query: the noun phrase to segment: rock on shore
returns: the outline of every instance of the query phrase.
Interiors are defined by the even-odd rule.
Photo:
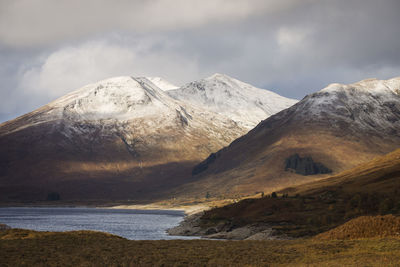
[[[167,230],[168,234],[172,235],[181,236],[199,236],[204,238],[215,239],[240,240],[264,240],[283,239],[287,239],[287,237],[279,235],[268,225],[264,224],[257,224],[241,227],[235,228],[234,226],[224,223],[219,224],[215,226],[209,227],[205,227],[201,225],[201,218],[204,212],[200,212],[186,217],[179,225],[173,228]]]

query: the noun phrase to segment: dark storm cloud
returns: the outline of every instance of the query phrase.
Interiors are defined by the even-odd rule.
[[[0,72],[1,92],[0,121],[31,110],[65,93],[91,82],[116,75],[136,75],[161,76],[178,84],[201,78],[219,72],[227,74],[257,86],[273,90],[288,97],[300,98],[333,82],[347,83],[371,77],[385,79],[400,75],[400,15],[400,1],[394,0],[305,1],[297,0],[275,1],[232,1],[216,0],[202,1],[174,0],[138,1],[52,1],[48,0],[26,1],[0,1]]]

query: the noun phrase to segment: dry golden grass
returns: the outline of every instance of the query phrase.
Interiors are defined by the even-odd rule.
[[[322,240],[343,239],[373,238],[394,237],[400,237],[400,217],[395,216],[391,215],[387,215],[383,216],[361,216],[357,218],[351,220],[344,224],[324,233],[319,234],[314,238]]]
[[[141,241],[131,241],[118,237],[97,232],[84,231],[60,233],[45,233],[14,229],[0,232],[0,266],[396,266],[400,260],[400,239],[393,238],[389,239],[339,240],[317,240],[305,239],[281,241],[277,240],[267,241],[223,241],[201,240]]]

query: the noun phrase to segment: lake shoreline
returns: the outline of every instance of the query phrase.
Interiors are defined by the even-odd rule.
[[[85,207],[66,207],[54,206],[48,207],[42,206],[38,207],[28,206],[22,207],[4,207],[0,208],[0,223],[3,223],[13,228],[34,230],[39,231],[59,232],[81,230],[91,230],[109,233],[133,240],[154,240],[177,239],[196,239],[199,237],[181,237],[167,234],[167,229],[177,226],[184,218],[185,214],[183,210],[173,209],[128,209]]]
[[[194,204],[190,205],[178,204],[153,203],[145,204],[133,204],[111,205],[92,205],[65,203],[57,203],[52,204],[48,203],[32,203],[21,205],[11,205],[11,202],[10,205],[4,205],[0,206],[0,208],[93,208],[98,209],[121,210],[135,210],[158,211],[156,210],[165,211],[180,211],[184,213],[184,216],[177,226],[170,228],[166,228],[166,233],[170,236],[177,236],[199,238],[212,238],[210,237],[197,235],[195,234],[192,235],[188,234],[174,233],[173,229],[178,228],[194,215],[198,215],[202,213],[202,212],[211,208],[210,205],[202,204]]]

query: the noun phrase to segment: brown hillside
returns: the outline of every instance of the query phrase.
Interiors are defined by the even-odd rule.
[[[400,217],[389,215],[385,216],[362,216],[351,220],[329,231],[319,234],[314,238],[322,240],[347,239],[372,238],[395,237],[400,237]]]
[[[223,207],[207,211],[200,220],[204,229],[231,230],[248,225],[256,225],[270,227],[278,233],[294,237],[309,236],[330,230],[358,216],[386,214],[400,214],[400,149],[388,154],[389,155],[379,157],[370,162],[362,164],[350,170],[323,180],[285,189],[279,192],[276,197],[269,196],[258,199],[248,199]]]
[[[315,182],[302,185],[295,188],[289,188],[281,191],[281,192],[292,194],[300,194],[305,195],[316,194],[330,190],[338,191],[339,190],[348,194],[365,193],[371,193],[392,194],[400,189],[400,149],[398,149],[386,155],[377,157],[370,161],[343,172],[337,175]]]

